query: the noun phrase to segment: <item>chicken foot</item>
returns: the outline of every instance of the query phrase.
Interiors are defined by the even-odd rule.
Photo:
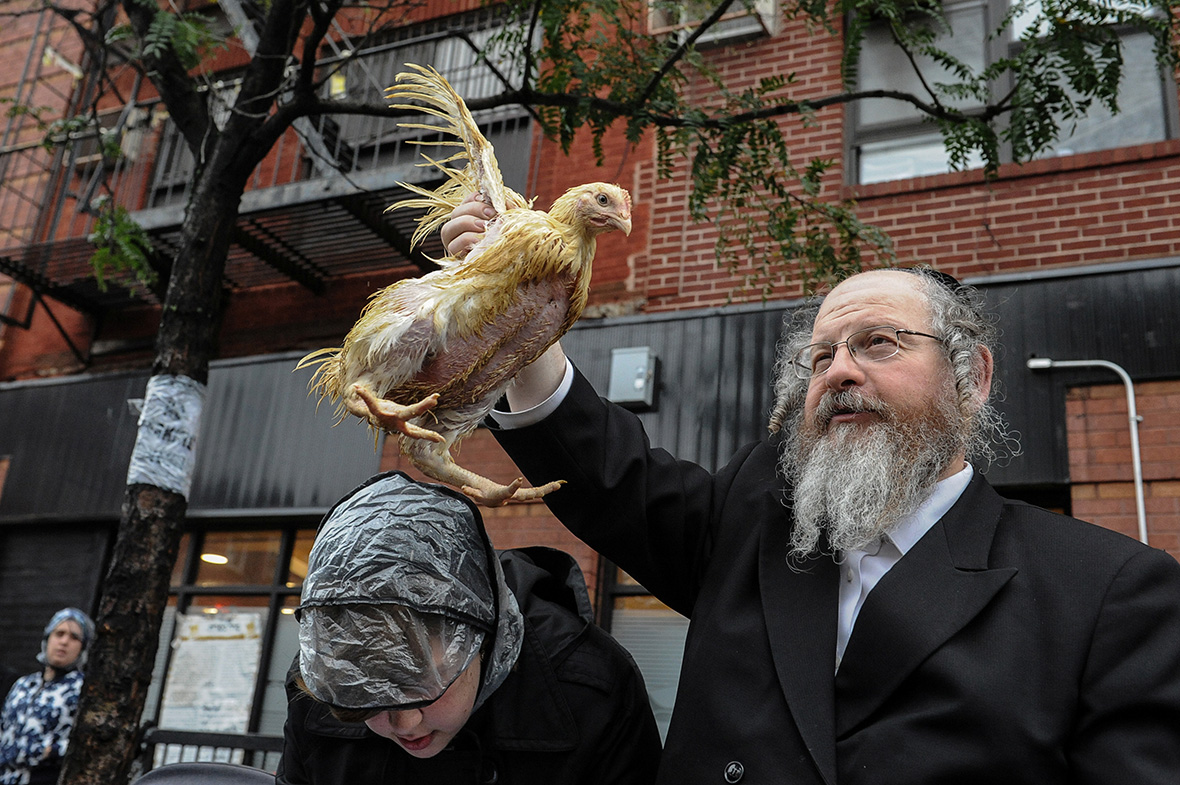
[[[430,477],[459,488],[466,495],[479,504],[489,507],[497,507],[509,502],[521,502],[539,499],[563,485],[565,480],[551,482],[539,487],[521,487],[524,480],[519,477],[506,485],[495,482],[455,463],[446,445],[402,438],[401,442],[403,451],[417,468]]]
[[[365,385],[359,383],[352,385],[355,398],[351,395],[346,398],[345,405],[351,413],[387,431],[400,433],[412,438],[442,443],[446,439],[439,433],[413,424],[408,421],[435,408],[439,398],[438,393],[432,394],[413,404],[403,405],[376,395]]]
[[[434,409],[439,399],[437,392],[413,404],[404,405],[376,396],[367,386],[357,383],[352,388],[359,402],[346,404],[352,413],[388,431],[400,433],[402,450],[416,467],[429,477],[456,487],[479,504],[490,507],[500,506],[509,501],[521,502],[539,499],[561,486],[565,481],[554,481],[538,487],[522,488],[523,478],[518,478],[507,485],[500,484],[456,464],[449,453],[450,445],[442,434],[407,421]]]

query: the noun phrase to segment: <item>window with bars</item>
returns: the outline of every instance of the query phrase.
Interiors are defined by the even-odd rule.
[[[170,117],[161,132],[151,183],[150,207],[158,207],[185,203],[196,169],[196,159],[175,122]],[[241,85],[239,78],[227,76],[209,86],[211,112],[215,126],[222,129],[229,118]]]
[[[326,98],[366,102],[379,99],[409,63],[436,68],[466,101],[497,95],[507,87],[520,85],[522,77],[518,65],[493,57],[483,59],[491,39],[503,29],[504,21],[494,8],[477,11],[395,30],[383,43],[339,57],[336,63],[329,62],[325,90]],[[428,139],[422,130],[402,128],[401,124],[415,120],[353,115],[320,118],[316,125],[334,162],[345,171],[366,170],[421,161],[422,148],[407,141]],[[495,148],[506,181],[518,191],[523,191],[531,139],[528,111],[516,105],[475,112],[476,121]]]
[[[325,98],[380,104],[385,90],[408,63],[432,66],[442,73],[466,101],[491,96],[521,81],[520,67],[484,52],[491,38],[504,29],[503,15],[493,7],[393,30],[384,41],[353,52],[345,49],[327,53],[321,62]],[[291,180],[420,164],[423,147],[406,142],[429,138],[420,130],[399,127],[409,119],[344,114],[313,117],[297,126],[300,154],[293,156],[281,141],[272,155],[271,177],[279,178],[270,183],[255,180],[254,187],[284,184]],[[525,107],[507,106],[475,113],[476,122],[494,147],[506,184],[524,194],[531,152],[531,120]],[[150,207],[184,204],[195,170],[195,161],[178,128],[170,119],[161,134],[151,186]],[[232,75],[225,75],[210,88],[216,123],[224,124],[240,85]]]
[[[749,39],[773,35],[778,32],[779,10],[777,0],[739,0],[707,31],[696,40],[697,46],[731,44]],[[648,0],[648,29],[653,36],[669,35],[680,41],[685,40],[714,9],[714,3],[696,0],[669,2],[665,0]]]

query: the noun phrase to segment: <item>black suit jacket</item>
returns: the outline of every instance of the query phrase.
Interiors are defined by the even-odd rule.
[[[530,481],[568,480],[545,500],[571,531],[631,573],[660,599],[691,619],[676,703],[661,764],[660,783],[777,783],[897,785],[1180,783],[1180,566],[1172,557],[1108,530],[1000,497],[978,474],[952,509],[881,579],[861,610],[838,674],[834,676],[839,569],[829,557],[788,564],[790,490],[776,473],[777,449],[771,442],[747,446],[715,475],[649,447],[639,419],[601,400],[581,375],[558,410],[536,426],[496,434]]]

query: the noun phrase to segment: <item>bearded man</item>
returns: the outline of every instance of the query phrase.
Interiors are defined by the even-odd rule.
[[[650,446],[638,417],[601,399],[556,346],[521,373],[507,395],[511,413],[498,413],[497,438],[529,480],[567,479],[545,502],[563,524],[690,620],[678,692],[658,778],[665,785],[726,782],[846,785],[1055,785],[1167,784],[1180,783],[1180,564],[1167,554],[1100,527],[1000,497],[967,460],[986,459],[1002,425],[990,405],[995,329],[972,290],[934,271],[881,270],[850,276],[786,331],[778,358],[771,439],[744,447],[715,474]],[[463,205],[442,231],[451,252],[468,247],[481,229],[480,206]]]

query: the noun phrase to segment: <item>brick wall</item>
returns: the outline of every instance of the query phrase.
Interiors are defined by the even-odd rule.
[[[1125,389],[1122,385],[1097,385],[1072,389],[1067,396],[1067,422],[1073,515],[1135,537],[1139,536],[1131,455],[1131,438]],[[1136,409],[1142,420],[1138,426],[1149,544],[1180,558],[1180,381],[1142,382],[1135,385]]]
[[[636,201],[652,201],[650,246],[634,260],[646,263],[632,270],[632,289],[645,299],[644,311],[657,312],[716,306],[762,298],[761,290],[742,287],[742,276],[754,269],[747,263],[734,272],[718,268],[716,250],[717,231],[711,223],[692,223],[687,209],[691,186],[688,160],[680,163],[666,179],[657,174],[653,151],[636,171]],[[757,40],[709,51],[710,62],[735,91],[755,85],[763,78],[792,75],[794,83],[783,93],[797,99],[820,98],[840,92],[840,42],[830,36],[809,34],[802,22],[787,23],[783,36],[770,40]],[[843,109],[837,106],[818,111],[806,122],[795,116],[784,117],[779,124],[789,134],[796,165],[803,167],[811,158],[826,158],[837,162],[825,177],[824,196],[834,200],[842,197]],[[689,100],[707,101],[711,93],[709,86],[698,80],[687,85]],[[793,298],[803,293],[798,281],[793,281],[776,289],[775,298]]]
[[[901,263],[929,262],[959,277],[1174,256],[1180,254],[1180,139],[1164,142],[1001,167],[998,180],[985,184],[980,172],[955,173],[849,189],[858,200],[860,218],[885,230],[893,237]]]
[[[84,367],[58,328],[58,324],[84,354],[87,350],[92,329],[90,322],[83,314],[51,298],[45,298],[39,303],[33,303],[31,291],[25,286],[17,286],[5,315],[19,321],[24,320],[32,307],[30,329],[5,325],[0,332],[0,380],[49,377],[80,372]],[[9,301],[9,293],[0,287],[0,309]],[[46,307],[52,311],[52,319],[46,312]]]
[[[931,263],[959,277],[1156,258],[1180,255],[1180,140],[1002,166],[997,179],[987,183],[979,170],[861,186],[843,185],[844,109],[834,106],[817,113],[810,124],[790,116],[782,120],[800,167],[814,156],[838,162],[826,176],[823,194],[827,199],[855,199],[860,218],[891,235],[900,264]],[[571,185],[591,179],[614,179],[630,189],[637,209],[631,238],[613,237],[601,249],[595,264],[591,300],[616,299],[638,302],[645,312],[663,312],[758,300],[762,292],[741,288],[741,276],[717,268],[714,225],[691,223],[687,207],[691,186],[687,162],[681,162],[667,179],[657,175],[651,139],[629,149],[620,137],[608,139],[605,165],[596,169],[589,144],[575,145],[568,159],[548,143],[541,152],[536,179],[543,203]],[[785,36],[713,50],[706,56],[735,89],[765,76],[794,74],[791,96],[818,97],[839,93],[839,41],[823,35],[808,35],[800,26],[788,26]],[[803,293],[797,281],[777,287],[773,299],[788,299]],[[685,90],[705,100],[705,86],[691,83]]]

